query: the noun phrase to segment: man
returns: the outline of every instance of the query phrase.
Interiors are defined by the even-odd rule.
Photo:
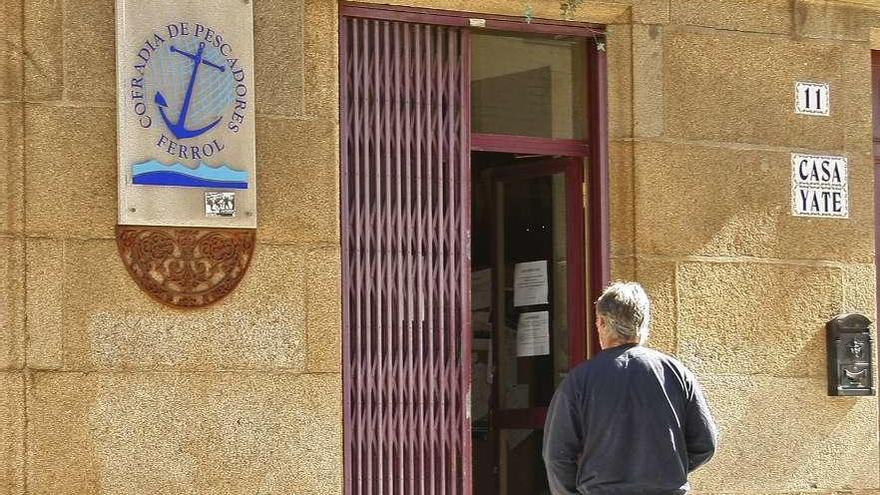
[[[602,352],[572,370],[556,391],[548,411],[544,433],[543,454],[551,491],[555,495],[600,494],[685,494],[689,489],[687,474],[707,462],[714,454],[717,438],[716,428],[701,390],[693,374],[679,361],[644,346],[649,332],[650,303],[644,290],[638,283],[615,283],[606,289],[596,303],[596,324]]]

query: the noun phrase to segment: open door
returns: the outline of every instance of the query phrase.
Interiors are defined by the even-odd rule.
[[[475,452],[475,463],[482,466],[481,473],[475,473],[475,481],[488,493],[509,495],[549,493],[541,455],[543,424],[552,395],[570,368],[584,359],[585,322],[583,252],[584,248],[583,167],[581,158],[511,159],[512,165],[491,167],[484,171],[484,192],[488,192],[491,207],[480,209],[490,216],[489,239],[492,296],[489,314],[479,318],[490,321],[486,327],[474,322],[475,337],[487,344],[473,346],[491,348],[491,394],[482,452]],[[490,457],[494,469],[486,470]],[[481,442],[475,439],[475,449]],[[486,258],[475,254],[475,259]]]

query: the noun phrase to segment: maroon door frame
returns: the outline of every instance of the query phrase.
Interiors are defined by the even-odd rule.
[[[874,211],[875,257],[875,300],[880,302],[880,266],[877,261],[880,250],[880,50],[871,50],[873,117],[873,155],[874,177]],[[880,308],[877,308],[878,312],[875,316],[875,322],[880,322]],[[880,339],[877,339],[877,356],[880,356]]]
[[[566,287],[566,297],[567,301],[583,300],[585,284],[584,224],[585,212],[582,187],[584,183],[583,164],[578,156],[545,160],[521,165],[493,169],[489,172],[493,180],[502,182],[547,176],[559,173],[565,174],[566,192],[566,256],[568,265]],[[500,409],[498,393],[494,393],[493,408],[495,414],[493,427],[508,429],[514,428],[543,429],[547,407],[532,407],[524,409]],[[569,330],[569,370],[581,362],[586,354],[584,332],[571,331],[571,329],[583,329],[586,324],[584,306],[580,304],[567,304],[567,322]],[[503,303],[497,300],[493,291],[493,307],[498,307]],[[502,350],[496,348],[494,353],[496,361]],[[493,264],[497,266],[500,262],[496,260]],[[497,341],[493,345],[497,347]]]
[[[587,242],[590,255],[588,266],[590,277],[586,295],[581,288],[570,295],[575,298],[595,300],[610,281],[610,213],[607,120],[607,61],[603,36],[592,34],[596,43],[595,49],[587,49],[586,77],[587,81],[587,111],[585,115],[585,127],[588,131],[588,141],[536,137],[487,134],[471,134],[471,151],[490,151],[555,156],[582,157],[587,158],[587,178],[585,194],[589,203],[590,213],[587,218],[588,228]],[[589,335],[589,342],[584,351],[584,357],[590,357],[600,350],[597,332],[594,327],[595,316],[593,310],[587,311],[585,332]],[[585,32],[594,33],[594,27],[586,27]]]
[[[524,18],[491,14],[431,9],[341,1],[339,10],[341,16],[400,21],[404,22],[463,27],[470,27],[470,19],[479,19],[485,21],[485,26],[478,29],[545,34],[567,35],[589,37],[604,36],[604,27],[596,24],[542,19],[532,19],[527,23]]]
[[[607,62],[604,37],[601,41],[597,41],[595,50],[588,50],[588,109],[587,107],[589,140],[593,145],[590,150],[587,183],[589,210],[589,245],[590,301],[595,300],[611,280],[610,269],[610,212],[608,135],[607,82]],[[600,349],[597,331],[594,327],[595,312],[589,309],[587,317],[590,340],[588,356],[598,353]]]
[[[496,15],[345,2],[340,2],[339,10],[340,20],[340,137],[343,168],[341,187],[344,194],[349,184],[346,175],[345,143],[349,138],[346,102],[348,97],[343,82],[348,58],[344,49],[346,41],[343,18],[355,18],[394,21],[432,25],[468,27],[472,18],[485,20],[485,29],[505,31],[582,36],[596,40],[595,49],[587,49],[587,116],[588,142],[569,140],[554,140],[490,135],[470,136],[468,29],[462,29],[462,65],[465,75],[463,87],[462,136],[471,143],[470,149],[462,149],[462,158],[469,171],[470,151],[489,150],[550,155],[586,157],[587,195],[589,199],[588,231],[589,261],[589,298],[593,300],[610,280],[610,258],[607,111],[607,64],[604,46],[604,27],[599,25],[539,19],[527,23],[521,18]],[[352,382],[350,330],[347,295],[351,287],[348,272],[345,243],[351,219],[343,207],[341,213],[343,248],[343,368],[344,406],[344,478],[346,495],[353,495],[352,446],[350,389]],[[462,430],[461,488],[463,495],[471,492],[470,416],[462,413]],[[470,288],[464,277],[460,282],[459,293],[467,302],[462,305],[461,316],[469,334]],[[598,341],[593,326],[593,311],[589,310],[585,314],[590,341],[585,357],[598,351]],[[464,359],[461,386],[468,391],[470,386],[470,359]],[[461,185],[463,197],[470,197],[469,174],[462,174],[466,178]],[[465,338],[461,344],[462,356],[470,356],[470,339]],[[469,226],[461,224],[462,237],[470,239]],[[581,300],[587,302],[587,294],[581,294]]]

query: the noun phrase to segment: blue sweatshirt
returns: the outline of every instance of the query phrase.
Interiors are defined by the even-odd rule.
[[[548,411],[544,433],[543,454],[551,491],[555,495],[602,494],[683,494],[690,490],[686,475],[712,458],[716,447],[717,431],[701,389],[692,373],[680,362],[664,354],[636,344],[628,344],[604,350],[571,371],[555,393]]]

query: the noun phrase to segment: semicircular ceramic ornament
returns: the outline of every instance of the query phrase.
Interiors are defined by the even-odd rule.
[[[253,256],[257,216],[253,92],[253,15],[251,2],[239,0],[162,0],[147,2],[136,0],[116,0],[117,71],[118,201],[117,241],[119,253],[130,275],[147,294],[165,304],[182,308],[198,307],[216,302],[233,291],[245,273]]]

